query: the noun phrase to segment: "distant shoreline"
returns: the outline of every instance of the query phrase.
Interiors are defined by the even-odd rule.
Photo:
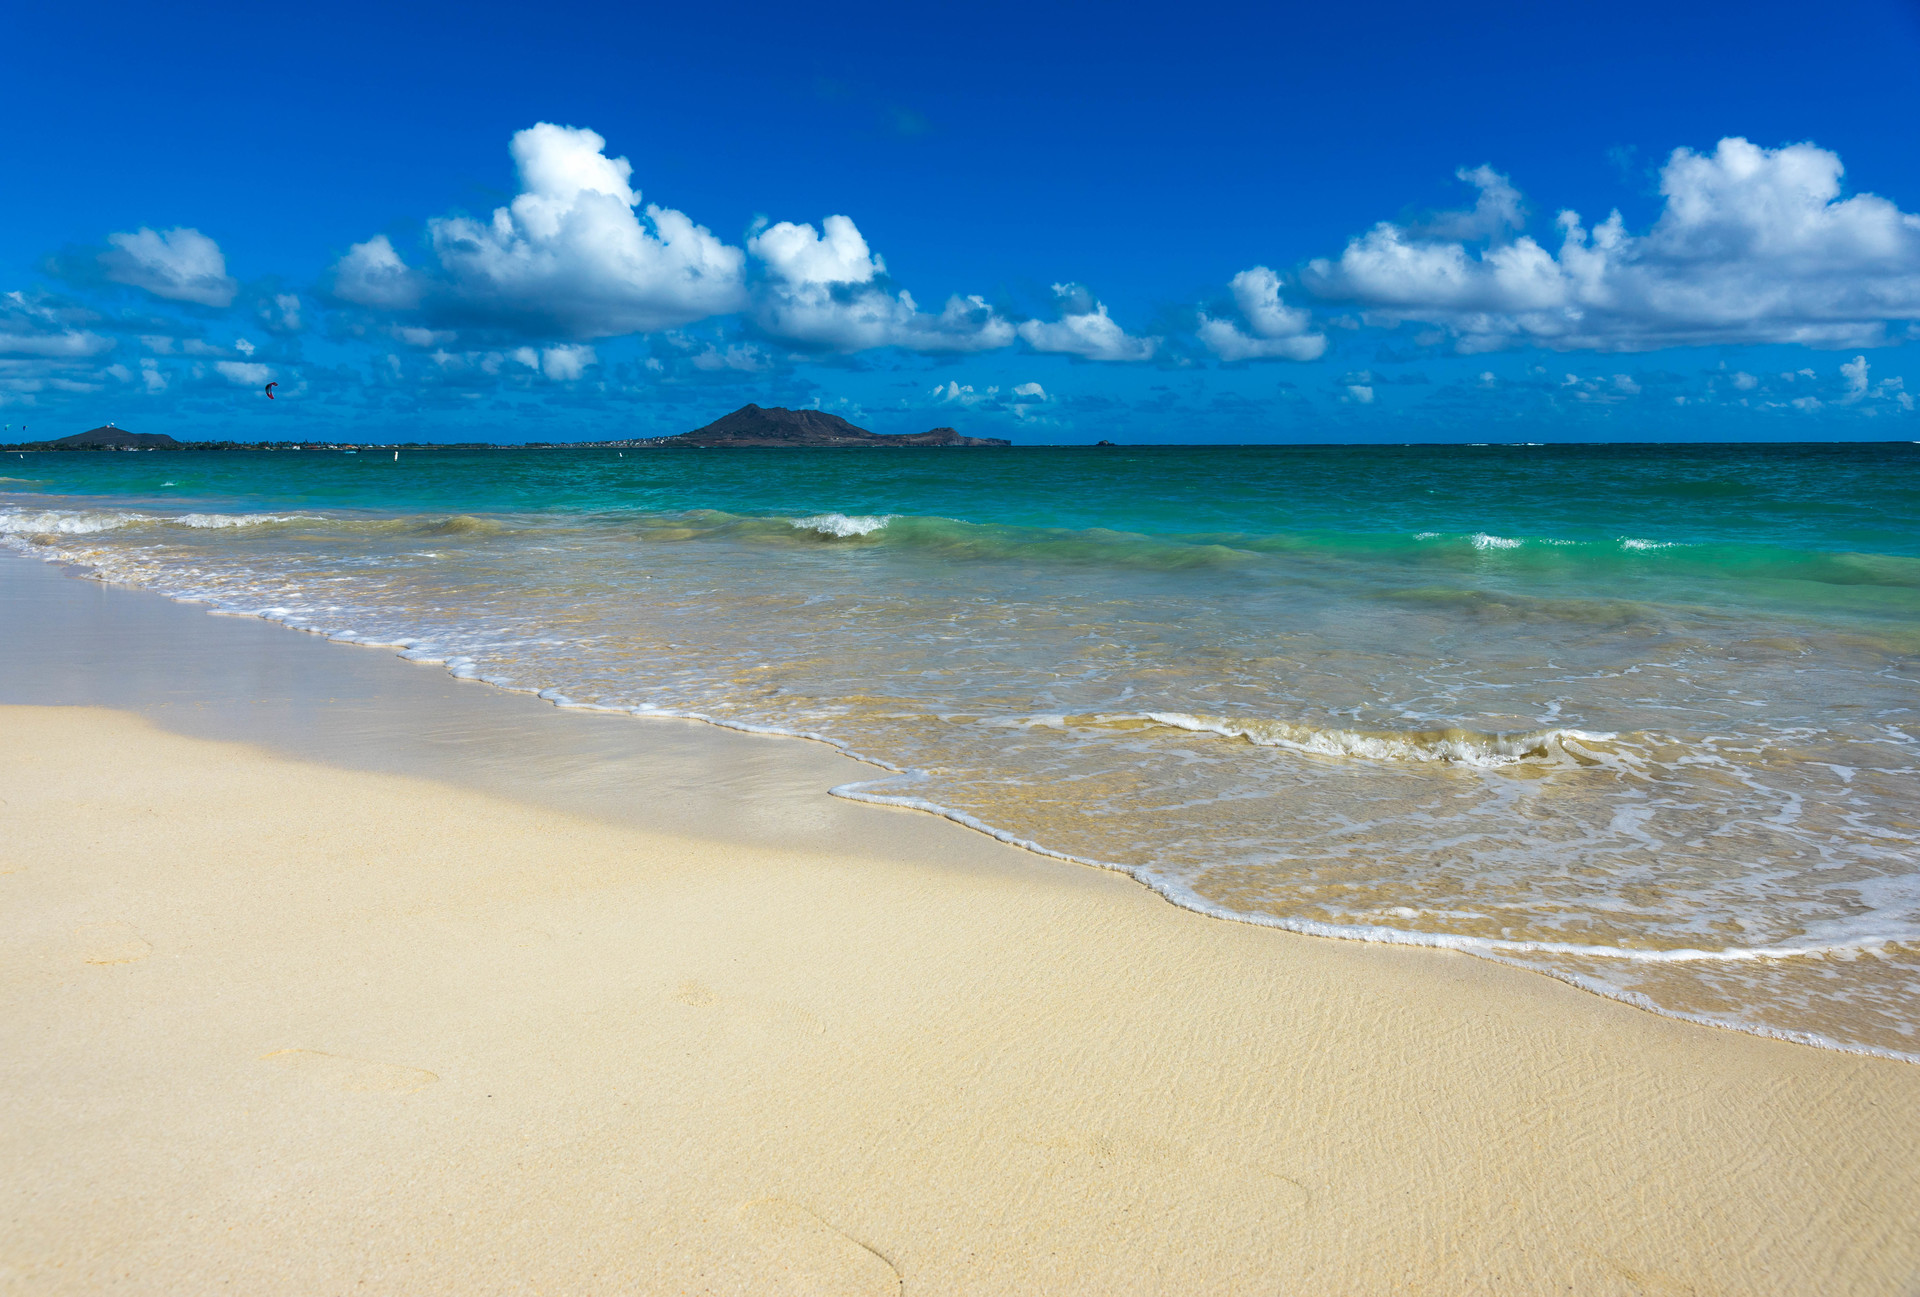
[[[682,434],[558,443],[542,441],[519,443],[520,449],[661,449],[674,447],[711,448],[1002,448],[1012,445],[1006,439],[964,436],[952,427],[940,427],[917,433],[880,435],[835,415],[812,409],[765,408],[749,404],[702,427]],[[298,450],[317,449],[345,451],[419,449],[422,443],[364,443],[303,439],[249,443],[229,440],[184,443],[168,434],[140,433],[110,423],[66,437],[3,447],[14,452],[66,450],[128,452],[192,449],[223,450]],[[500,448],[492,443],[427,443],[463,449]]]
[[[1919,444],[1909,438],[1805,441],[1659,441],[1647,440],[1527,442],[1296,442],[1274,441],[1218,442],[1038,443],[986,447],[898,446],[697,446],[667,438],[566,442],[347,442],[308,440],[182,442],[170,447],[59,447],[43,443],[0,444],[0,454],[145,453],[272,451],[490,451],[626,449],[666,450],[795,450],[944,449],[1117,451],[1259,449],[1300,451],[1373,449],[1550,450],[1640,448],[1650,450],[1729,450],[1888,447],[1909,447]]]
[[[0,445],[0,453],[31,454],[90,454],[328,450],[339,451],[485,451],[630,449],[667,450],[848,450],[855,451],[909,449],[1016,449],[1011,446],[963,447],[904,442],[900,445],[800,445],[702,446],[677,441],[674,437],[593,442],[536,442],[514,443],[470,442],[400,442],[378,443],[302,441],[241,442],[183,442],[171,447],[121,447],[113,446],[61,447],[40,443]]]

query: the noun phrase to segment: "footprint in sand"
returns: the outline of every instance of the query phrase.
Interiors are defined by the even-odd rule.
[[[895,1267],[877,1252],[836,1229],[800,1203],[771,1196],[748,1202],[740,1208],[743,1225],[760,1243],[765,1256],[755,1275],[755,1292],[783,1297],[898,1297],[903,1283]]]
[[[811,1035],[824,1035],[826,1030],[824,1022],[813,1013],[785,1001],[730,996],[724,998],[724,1010],[769,1028]],[[671,997],[681,1004],[696,1008],[710,1008],[723,1005],[723,998],[712,988],[697,980],[689,979],[679,984]]]
[[[142,959],[151,953],[152,947],[131,924],[117,921],[79,925],[74,931],[74,951],[83,962],[95,965],[109,965],[131,963]]]
[[[425,1070],[350,1058],[307,1049],[286,1049],[263,1055],[260,1059],[286,1067],[330,1088],[350,1092],[367,1093],[412,1094],[440,1080],[436,1074]]]

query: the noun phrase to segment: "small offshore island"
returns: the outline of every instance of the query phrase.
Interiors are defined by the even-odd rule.
[[[915,434],[884,435],[865,430],[840,417],[817,410],[795,410],[779,407],[765,408],[749,404],[706,426],[686,433],[665,437],[582,443],[560,443],[556,445],[633,448],[638,447],[851,447],[874,448],[909,447],[1004,447],[1012,444],[1006,439],[963,436],[949,426]],[[532,448],[549,443],[527,443]]]
[[[181,441],[168,435],[133,433],[110,424],[60,439],[0,446],[3,451],[138,451],[281,449],[614,449],[647,448],[809,448],[1010,447],[1008,439],[964,436],[949,426],[914,434],[879,435],[825,411],[747,405],[701,428],[671,436],[572,442],[530,442],[517,445],[473,442],[458,443],[307,441],[242,442],[227,440]]]

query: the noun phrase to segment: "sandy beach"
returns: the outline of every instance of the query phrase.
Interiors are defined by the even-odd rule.
[[[1,1288],[8,1292],[497,1293],[1912,1293],[1920,1282],[1920,1068],[1680,1023],[1466,955],[1319,940],[1193,915],[1121,876],[1030,855],[933,817],[828,799],[846,759],[815,745],[556,711],[379,655],[94,585],[0,555],[0,971]]]

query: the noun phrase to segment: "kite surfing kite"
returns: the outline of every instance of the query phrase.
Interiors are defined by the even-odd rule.
[[[273,389],[278,386],[277,380],[266,384],[264,390],[266,397],[271,400],[276,399]]]

